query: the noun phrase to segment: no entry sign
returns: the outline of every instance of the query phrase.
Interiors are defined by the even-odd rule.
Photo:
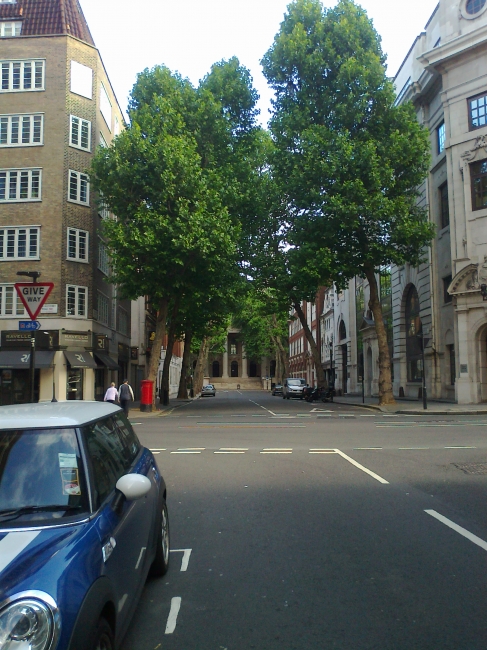
[[[49,296],[54,286],[54,283],[35,283],[16,283],[15,286],[17,293],[29,315],[31,320],[35,320],[40,312],[42,307]]]

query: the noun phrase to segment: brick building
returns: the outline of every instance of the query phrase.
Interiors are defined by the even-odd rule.
[[[99,230],[102,220],[110,216],[91,191],[88,173],[92,157],[98,146],[107,146],[123,127],[123,117],[101,59],[77,0],[0,0],[0,404],[28,401],[29,387],[28,334],[19,330],[19,320],[28,318],[14,291],[18,271],[39,271],[42,275],[39,281],[54,282],[54,289],[39,317],[41,327],[37,337],[36,373],[35,399],[101,399],[110,380],[118,382],[130,373],[130,302],[117,300],[115,287],[108,283],[109,261]]]

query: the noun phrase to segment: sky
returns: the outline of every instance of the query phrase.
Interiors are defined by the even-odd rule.
[[[283,19],[289,0],[140,0],[140,7],[137,0],[80,0],[86,18],[95,42],[100,52],[121,108],[125,112],[129,94],[139,72],[160,63],[188,78],[196,85],[209,71],[213,63],[236,56],[251,72],[255,86],[260,96],[261,123],[265,125],[268,119],[272,94],[261,71],[260,60],[271,45]],[[361,0],[360,4],[367,12],[382,39],[382,47],[388,58],[388,75],[394,76],[416,37],[423,29],[439,0]],[[324,6],[333,6],[336,2],[325,0]]]

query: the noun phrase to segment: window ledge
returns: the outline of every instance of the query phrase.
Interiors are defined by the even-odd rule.
[[[84,202],[78,201],[68,198],[67,201],[71,203],[76,204],[81,206],[90,208],[91,207],[89,202]]]

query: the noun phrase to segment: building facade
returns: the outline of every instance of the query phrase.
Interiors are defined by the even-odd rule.
[[[417,119],[429,129],[431,144],[431,163],[428,175],[422,187],[420,200],[436,227],[436,235],[430,248],[424,251],[424,263],[416,268],[406,265],[381,269],[379,276],[382,304],[391,353],[394,395],[398,397],[420,398],[422,394],[422,376],[425,372],[428,397],[467,403],[487,402],[487,162],[487,0],[440,0],[423,32],[413,44],[395,78],[397,103],[412,102],[416,110]],[[374,324],[368,306],[368,286],[366,281],[356,278],[350,282],[344,301],[349,305],[339,314],[335,313],[335,333],[339,339],[334,351],[340,355],[340,324],[342,318],[348,338],[349,332],[348,391],[358,393],[362,377],[365,395],[378,395],[378,349]],[[337,361],[338,373],[341,367],[343,389],[345,371],[343,346],[342,362]],[[349,323],[347,330],[346,315],[348,311]]]
[[[123,127],[123,117],[101,59],[77,0],[0,0],[0,261],[0,404],[29,401],[29,334],[19,331],[19,321],[28,318],[14,290],[18,272],[33,271],[41,273],[40,282],[53,282],[54,288],[39,317],[41,329],[37,334],[36,355],[35,398],[39,400],[62,399],[102,399],[109,381],[121,382],[130,372],[130,302],[117,299],[115,286],[109,285],[110,263],[100,231],[102,220],[111,217],[91,190],[88,171],[97,146],[107,146]]]

